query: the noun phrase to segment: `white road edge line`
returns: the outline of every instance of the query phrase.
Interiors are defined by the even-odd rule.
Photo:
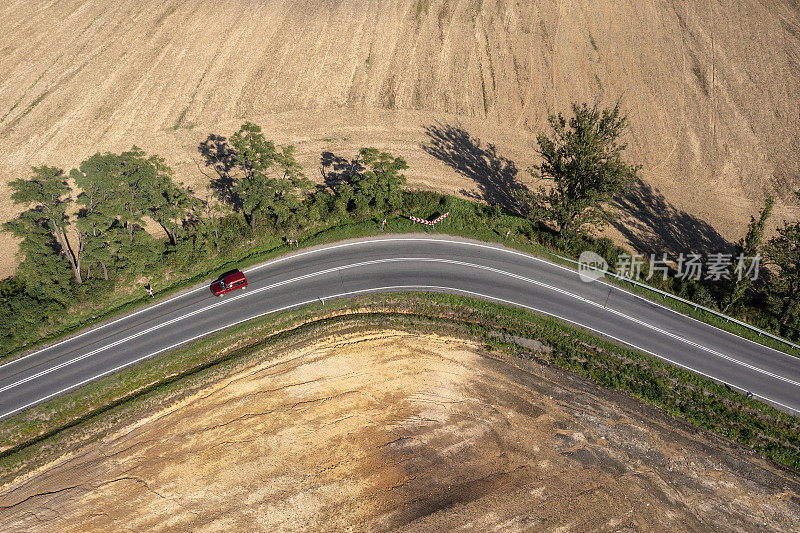
[[[174,296],[165,300],[143,308],[107,323],[92,328],[51,345],[45,347],[31,353],[2,364],[0,366],[6,366],[33,356],[63,344],[79,338],[89,333],[97,331],[129,318],[171,302],[207,288],[207,285],[201,285],[184,293]],[[363,241],[327,246],[322,248],[296,253],[290,253],[282,257],[268,261],[259,265],[243,270],[243,272],[252,272],[264,267],[273,265],[286,260],[345,246],[351,246],[357,244],[365,244],[371,242],[380,242],[392,239],[379,239],[381,240]]]
[[[599,308],[604,309],[610,313],[667,336],[678,340],[723,359],[775,379],[800,387],[800,383],[721,353],[618,311],[604,306],[598,303],[560,288],[516,274],[491,267],[453,260],[423,257],[419,258],[411,257],[409,258],[393,258],[372,260],[334,267],[286,280],[226,299],[159,324],[91,351],[0,388],[1,393],[114,347],[167,326],[220,306],[281,286],[339,271],[377,264],[407,262],[425,262],[450,264],[483,270],[515,279],[550,290]]]
[[[239,299],[248,297],[283,285],[334,272],[343,268],[354,268],[374,263],[379,260],[340,267],[336,267],[284,281],[244,293],[214,303],[202,308],[172,319],[118,340],[47,369],[31,375],[23,379],[0,388],[0,393],[52,372],[94,355],[98,353],[159,329],[212,309],[222,305],[226,305]]]
[[[368,292],[376,292],[400,289],[423,289],[459,292],[524,308],[576,325],[617,341],[670,363],[713,380],[727,384],[727,383],[702,372],[622,340],[580,323],[531,306],[462,289],[438,286],[412,285],[408,286],[387,286],[353,291],[327,296],[328,300]],[[266,315],[316,302],[318,297],[310,300],[261,313],[218,328],[151,353],[82,381],[76,384],[41,398],[33,402],[0,415],[0,420],[78,387],[169,350],[211,334]],[[799,410],[764,396],[753,394],[756,396],[774,404],[799,413]],[[741,389],[741,387],[732,384],[728,385]]]
[[[495,250],[552,266],[578,276],[578,271],[574,269],[534,255],[504,247],[485,243],[472,242],[432,236],[428,238],[414,237],[388,237],[362,240],[353,242],[336,244],[285,256],[247,269],[243,272],[251,272],[267,267],[284,260],[344,247],[358,246],[373,243],[400,242],[412,242],[443,243]],[[624,294],[638,299],[704,326],[729,335],[782,355],[797,360],[796,356],[736,334],[692,317],[656,301],[604,280],[598,280],[600,283]]]
[[[109,322],[87,330],[63,340],[7,362],[0,365],[0,367],[5,367],[39,354],[53,348],[82,337],[85,335],[98,331],[114,324],[163,305],[175,300],[196,292],[205,288],[205,286],[200,286],[189,291],[160,302],[148,306]]]
[[[608,287],[668,311],[679,316],[715,330],[729,335],[785,356],[797,359],[796,356],[736,334],[690,316],[647,297],[635,293],[625,288],[611,283],[604,279],[598,281]],[[441,239],[435,238],[415,238],[382,239],[386,241],[397,240],[439,242],[484,248],[499,251],[549,265],[571,273],[575,275],[579,275],[576,269],[566,266],[529,254],[508,248],[487,244],[464,241]],[[377,240],[362,242],[381,242]]]
[[[533,255],[504,247],[481,243],[432,237],[428,238],[412,237],[389,237],[387,238],[368,239],[353,242],[336,244],[296,253],[290,253],[286,255],[243,270],[244,273],[253,272],[284,261],[339,248],[388,242],[420,242],[453,244],[495,250],[546,264],[577,275],[577,270]],[[99,326],[95,327],[16,359],[0,364],[0,366],[7,366],[76,339],[152,309],[207,288],[203,285],[186,292],[144,308]],[[648,303],[718,331],[786,356],[796,358],[795,356],[720,328],[689,316],[665,305],[603,280],[601,283],[611,288],[644,301]]]

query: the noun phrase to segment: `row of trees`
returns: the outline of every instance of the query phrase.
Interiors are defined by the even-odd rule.
[[[58,318],[76,303],[93,294],[108,294],[117,282],[163,271],[165,263],[179,269],[233,250],[247,239],[270,237],[348,218],[363,218],[374,212],[388,214],[400,208],[406,163],[402,158],[367,147],[349,164],[360,171],[333,186],[315,185],[304,176],[291,146],[278,146],[265,139],[259,127],[247,122],[229,140],[219,137],[212,151],[205,142],[200,148],[207,166],[218,172],[214,184],[201,199],[189,188],[175,182],[173,170],[159,156],[149,155],[136,147],[120,154],[95,154],[67,173],[52,166],[35,167],[30,178],[11,181],[12,200],[26,210],[2,227],[20,239],[19,254],[21,261],[15,276],[0,283],[0,335],[17,340],[38,329],[44,318]],[[157,240],[146,228],[160,226],[167,238]]]
[[[94,290],[110,291],[116,281],[134,279],[166,262],[178,269],[215,256],[228,254],[245,240],[288,234],[312,227],[396,212],[403,205],[404,159],[366,147],[350,162],[327,153],[321,157],[326,184],[315,184],[304,175],[291,146],[278,146],[265,138],[257,124],[245,123],[229,140],[212,134],[198,148],[212,174],[210,190],[201,197],[174,181],[173,172],[161,157],[146,154],[137,147],[120,154],[95,154],[67,174],[57,167],[34,167],[31,178],[11,181],[12,200],[27,209],[2,227],[19,238],[22,262],[15,277],[0,283],[0,335],[13,336],[17,330],[38,326],[43,316],[54,316]],[[528,219],[530,235],[544,227],[557,236],[556,246],[564,248],[591,241],[590,234],[615,219],[615,212],[608,207],[613,197],[626,191],[638,178],[639,167],[623,160],[626,145],[620,141],[628,122],[618,106],[607,109],[574,104],[570,118],[561,114],[549,117],[550,131],[537,137],[541,163],[530,170],[533,176],[550,183],[537,189],[518,193],[516,210]],[[786,223],[768,243],[762,243],[765,225],[774,202],[769,198],[735,251],[750,256],[761,253],[772,267],[768,282],[754,286],[748,278],[732,281],[716,294],[718,305],[725,310],[744,304],[756,309],[767,300],[783,325],[797,324],[800,311],[800,223]],[[155,239],[145,228],[156,225],[163,229],[166,239]]]
[[[146,217],[162,226],[172,245],[176,244],[197,204],[190,190],[172,182],[172,171],[160,157],[147,155],[135,146],[131,151],[120,154],[95,154],[67,175],[59,168],[47,166],[35,167],[31,179],[20,179],[10,182],[13,201],[28,208],[16,218],[6,223],[3,227],[21,240],[20,253],[24,259],[18,275],[26,284],[28,292],[44,298],[59,298],[69,294],[70,274],[75,284],[82,284],[86,278],[99,275],[105,280],[109,280],[109,270],[130,269],[137,272],[155,260],[152,236],[144,230]],[[71,182],[81,191],[73,199]]]
[[[618,106],[603,110],[583,104],[573,104],[573,115],[568,118],[561,113],[549,117],[550,133],[537,136],[538,153],[542,161],[530,170],[532,176],[547,183],[535,190],[524,190],[518,194],[519,210],[534,223],[546,223],[564,243],[584,239],[616,218],[616,212],[608,206],[615,195],[624,194],[637,179],[640,167],[626,163],[622,156],[627,145],[620,141],[629,121]],[[800,321],[800,222],[785,222],[768,242],[763,242],[764,228],[774,206],[774,198],[769,196],[758,216],[751,217],[747,233],[734,247],[732,253],[736,258],[741,254],[749,258],[762,255],[769,270],[760,273],[768,280],[755,287],[751,276],[735,277],[722,287],[715,290],[718,305],[725,312],[747,299],[757,308],[764,302],[776,313],[781,326]],[[752,259],[746,259],[745,271],[751,266]]]
[[[748,258],[745,268],[749,270],[756,255],[764,258],[763,265],[770,269],[762,273],[767,279],[756,287],[751,277],[734,278],[727,284],[720,300],[723,312],[728,312],[734,305],[745,300],[750,291],[750,301],[758,307],[762,301],[775,313],[781,326],[800,321],[800,222],[784,221],[772,238],[764,242],[764,229],[774,207],[774,197],[768,196],[758,215],[751,217],[746,234],[734,247],[734,256],[742,255]],[[800,200],[800,191],[795,194]]]
[[[783,225],[778,229],[777,233],[763,248],[763,252],[768,264],[773,266],[776,270],[775,276],[771,276],[768,291],[769,299],[778,309],[780,323],[785,326],[791,322],[797,323],[800,312],[800,222],[794,222],[784,221]],[[800,199],[800,192],[797,192],[798,199]]]

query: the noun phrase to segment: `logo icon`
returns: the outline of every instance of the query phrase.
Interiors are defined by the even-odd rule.
[[[591,282],[603,277],[605,273],[609,271],[609,266],[606,260],[601,256],[591,251],[583,251],[579,258],[579,266],[578,271],[580,279],[585,282]]]

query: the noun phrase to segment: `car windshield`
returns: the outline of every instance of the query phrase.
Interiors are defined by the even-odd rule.
[[[225,282],[223,281],[225,280],[221,280],[219,283],[221,289],[224,289],[226,286]]]

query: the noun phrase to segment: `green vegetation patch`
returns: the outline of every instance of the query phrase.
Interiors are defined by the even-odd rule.
[[[20,99],[12,105],[8,111],[4,114],[2,118],[0,118],[0,123],[4,122],[7,117],[18,107],[20,102],[21,102],[21,99]]]
[[[709,96],[709,85],[707,79],[703,70],[698,62],[695,62],[692,68],[692,71],[696,78],[703,92],[707,96]]]
[[[172,128],[173,131],[180,129],[183,125],[187,112],[188,114],[189,106],[186,106],[182,111],[179,116]]]
[[[488,104],[486,90],[485,82],[482,65],[480,69],[481,74],[480,79],[481,83],[482,95],[484,112],[484,116],[488,116]]]
[[[25,110],[19,118],[20,120],[26,116],[31,111],[48,95],[48,91],[45,91],[38,96]]]
[[[592,47],[596,52],[599,52],[599,49],[593,36],[591,32],[589,32],[589,40]]]
[[[496,78],[495,73],[489,41],[488,35],[484,30],[485,43],[486,47],[486,51],[489,63],[489,68],[491,76],[492,82],[492,89],[495,93],[497,89],[496,84]]]
[[[417,0],[415,7],[415,18],[418,19],[423,15],[427,15],[430,7],[430,0]]]
[[[19,116],[15,118],[10,122],[6,128],[9,129],[13,128],[15,126],[25,117],[40,103],[44,100],[47,95],[48,95],[49,91],[46,91],[42,93],[29,104]],[[3,117],[0,122],[4,121],[18,106],[21,100],[15,103]]]

